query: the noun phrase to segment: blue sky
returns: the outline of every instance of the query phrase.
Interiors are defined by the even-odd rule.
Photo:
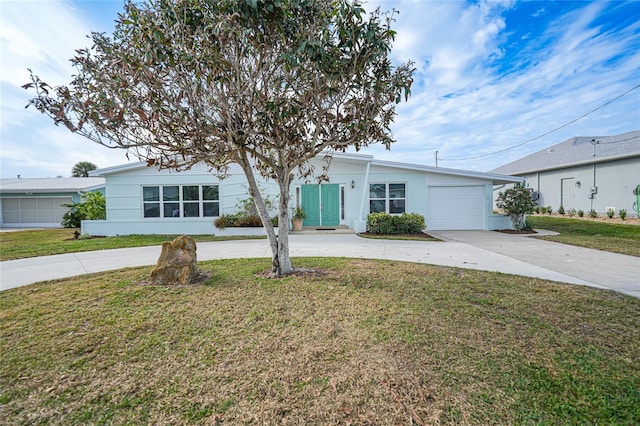
[[[363,152],[381,159],[435,165],[435,151],[439,152],[439,166],[472,170],[487,171],[574,136],[605,136],[640,129],[640,87],[579,120],[543,137],[538,137],[596,109],[640,84],[640,1],[602,1],[384,1],[369,2],[366,8],[399,9],[394,28],[398,32],[391,57],[397,63],[411,59],[416,62],[415,82],[409,102],[399,105],[393,131],[396,142],[390,152],[374,145]],[[1,0],[0,8],[0,177],[45,177],[68,176],[73,165],[80,161],[92,161],[101,168],[126,163],[125,151],[105,148],[55,126],[51,120],[31,108],[25,109],[30,95],[19,86],[28,82],[28,67],[50,84],[67,84],[73,71],[68,61],[76,49],[90,45],[86,35],[93,31],[111,32],[123,2],[119,0],[49,1]]]

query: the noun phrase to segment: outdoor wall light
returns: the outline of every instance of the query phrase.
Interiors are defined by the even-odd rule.
[[[575,184],[576,187],[580,187],[581,186],[581,182],[580,181],[576,181]]]
[[[353,179],[351,183],[351,188],[354,189],[355,187],[355,182]]]

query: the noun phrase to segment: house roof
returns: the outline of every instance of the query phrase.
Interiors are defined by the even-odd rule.
[[[501,184],[523,182],[522,178],[495,173],[490,173],[437,167],[415,164],[381,160],[377,160],[371,155],[344,153],[333,153],[332,158],[363,163],[369,162],[373,165],[409,170],[464,177],[478,178],[491,180],[493,184]],[[96,176],[105,176],[148,167],[143,161],[138,163],[132,163],[91,171],[89,175]],[[323,158],[322,154],[317,158]]]
[[[510,175],[521,175],[540,171],[558,169],[581,165],[597,163],[635,157],[640,157],[640,130],[612,136],[596,136],[574,137],[492,170],[491,173],[496,173]]]
[[[0,193],[49,193],[72,192],[84,191],[96,189],[104,186],[105,179],[101,177],[87,177],[85,178],[4,178],[0,179]]]

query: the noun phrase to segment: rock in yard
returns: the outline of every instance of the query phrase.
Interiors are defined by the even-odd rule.
[[[187,285],[193,283],[198,275],[196,252],[196,244],[194,238],[187,236],[179,236],[171,242],[163,243],[162,250],[156,266],[150,275],[151,282],[156,285]]]

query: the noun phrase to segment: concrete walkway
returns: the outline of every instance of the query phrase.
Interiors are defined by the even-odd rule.
[[[640,297],[640,259],[630,256],[620,255],[533,239],[520,235],[510,235],[487,231],[429,232],[445,242],[430,242],[366,239],[350,234],[290,235],[290,251],[292,257],[347,257],[397,260],[500,272],[609,289]],[[0,262],[0,291],[42,281],[123,268],[155,264],[160,253],[160,246],[144,247],[65,254]],[[198,260],[271,257],[267,240],[240,240],[233,241],[198,243]]]

